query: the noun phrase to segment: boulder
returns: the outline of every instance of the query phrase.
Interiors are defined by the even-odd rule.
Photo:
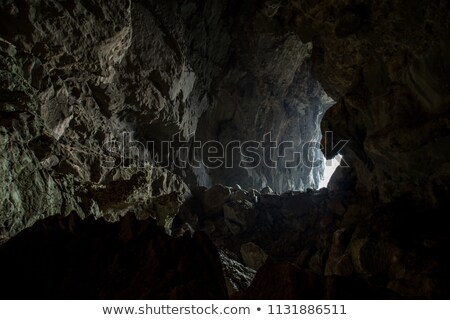
[[[227,250],[219,250],[220,256],[226,284],[229,296],[232,298],[238,294],[244,292],[250,285],[256,273],[255,270],[245,266],[237,261],[237,256]]]
[[[204,192],[202,196],[202,202],[203,212],[205,216],[214,216],[220,214],[223,210],[224,204],[230,199],[231,193],[231,189],[227,187],[220,185],[215,185]]]
[[[233,234],[237,234],[242,232],[246,230],[252,223],[254,219],[254,208],[252,203],[246,200],[236,201],[225,204],[223,208],[224,212],[224,219],[225,223],[229,229]]]
[[[265,251],[255,244],[251,242],[249,242],[241,245],[240,251],[242,259],[247,267],[249,267],[255,270],[258,270],[265,262],[268,256]]]
[[[272,194],[275,192],[268,186],[265,187],[259,192],[264,195],[268,194]]]

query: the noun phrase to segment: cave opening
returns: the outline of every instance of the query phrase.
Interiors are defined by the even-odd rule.
[[[339,154],[333,158],[328,160],[324,157],[323,159],[324,163],[324,167],[322,173],[321,171],[321,176],[319,184],[318,189],[325,188],[327,188],[329,182],[333,176],[336,170],[340,165],[342,160],[342,155]]]
[[[268,299],[377,298],[450,298],[450,267],[446,255],[450,247],[450,223],[442,223],[448,218],[450,191],[450,90],[450,55],[448,5],[443,1],[334,0],[312,1],[286,0],[239,1],[235,0],[97,0],[95,5],[85,5],[83,1],[1,1],[0,17],[0,275],[8,275],[0,293],[5,298],[234,298]],[[352,166],[343,170],[345,160]],[[420,214],[409,213],[419,207]]]

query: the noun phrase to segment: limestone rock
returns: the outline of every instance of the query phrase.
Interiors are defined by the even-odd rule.
[[[262,194],[272,194],[275,192],[268,186],[264,187],[260,192]]]
[[[255,203],[259,201],[259,196],[261,195],[258,191],[254,189],[250,189],[249,192],[249,194],[253,202],[255,202]]]
[[[436,1],[265,0],[260,3],[244,1],[144,1],[100,0],[93,2],[46,0],[5,1],[0,6],[0,243],[9,243],[38,221],[49,216],[75,214],[83,218],[116,221],[132,213],[142,220],[151,217],[170,234],[198,238],[193,230],[206,232],[216,247],[226,250],[240,272],[247,273],[240,264],[241,247],[251,241],[278,262],[267,267],[246,297],[283,297],[283,285],[289,297],[359,297],[357,291],[369,293],[370,288],[389,289],[404,298],[448,298],[450,286],[448,272],[450,172],[449,93],[450,58],[448,2]],[[324,172],[322,151],[328,160],[341,153],[346,164],[338,169],[325,190],[315,191]],[[224,165],[216,166],[196,146],[217,141],[224,149]],[[233,148],[235,144],[262,146],[253,155]],[[261,148],[284,142],[283,147],[267,155]],[[227,280],[229,292],[246,287]],[[282,154],[299,165],[288,168]],[[181,149],[166,150],[167,141]],[[309,141],[318,147],[305,152]],[[184,251],[175,249],[174,254],[183,258]],[[275,190],[254,191],[270,185]],[[280,280],[279,270],[289,276]],[[348,142],[343,149],[335,148],[343,142]],[[162,238],[181,243],[183,239]],[[263,290],[273,288],[273,296]],[[302,281],[305,287],[294,287]],[[163,240],[160,249],[167,248]]]

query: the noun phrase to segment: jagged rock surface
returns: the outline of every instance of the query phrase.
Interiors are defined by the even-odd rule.
[[[298,14],[295,24],[301,36],[301,30],[308,30],[314,48],[312,68],[326,91],[338,103],[327,112],[322,123],[322,131],[334,131],[334,143],[340,140],[349,140],[349,144],[343,151],[344,158],[356,174],[358,192],[375,202],[389,203],[409,193],[419,204],[423,202],[432,207],[442,206],[445,202],[444,194],[448,195],[450,142],[449,128],[449,74],[450,38],[448,34],[449,22],[447,14],[450,5],[445,1],[432,2],[424,1],[413,2],[401,1],[361,1],[353,4],[348,1],[290,1],[293,10],[297,10]],[[335,156],[330,152],[327,157]]]
[[[232,141],[251,141],[260,142],[263,147],[267,143],[263,138],[268,132],[276,143],[291,142],[293,149],[285,152],[285,158],[279,157],[278,150],[269,156],[260,153],[260,165],[239,166],[241,155],[232,151],[227,154],[229,158],[234,155],[232,169],[217,168],[211,171],[211,182],[232,185],[238,182],[243,188],[271,186],[277,192],[288,190],[304,190],[318,186],[322,167],[310,167],[303,162],[295,168],[287,168],[284,161],[291,161],[295,158],[292,152],[297,152],[305,157],[302,147],[305,142],[319,142],[321,137],[320,122],[325,111],[333,103],[316,80],[311,70],[311,58],[312,48],[309,43],[303,43],[294,32],[280,24],[278,19],[267,12],[270,1],[257,4],[232,1],[236,16],[231,28],[231,41],[228,54],[232,56],[214,90],[218,99],[201,117],[197,136],[201,141],[216,140],[225,146]],[[323,160],[319,150],[315,150],[312,160]]]
[[[275,140],[293,140],[296,145],[301,141],[320,140],[319,121],[330,101],[311,73],[311,45],[301,42],[296,35],[278,25],[266,8],[233,1],[188,2],[164,1],[103,1],[69,2],[47,0],[38,1],[2,1],[2,18],[0,22],[1,74],[1,176],[5,182],[0,193],[2,212],[0,219],[2,237],[7,238],[41,218],[58,213],[67,214],[75,210],[80,216],[92,214],[105,216],[113,220],[131,210],[139,211],[129,203],[144,202],[141,216],[155,215],[152,208],[165,201],[157,197],[176,193],[180,202],[189,194],[180,177],[190,185],[210,185],[216,182],[261,187],[269,184],[278,191],[290,188],[302,188],[317,185],[321,168],[275,169],[267,170],[262,166],[253,170],[237,168],[225,171],[174,167],[171,163],[180,160],[180,153],[168,154],[159,144],[179,132],[181,139],[188,141],[193,135],[202,142],[213,139],[225,144],[233,138],[261,140],[264,133],[271,132]],[[99,190],[109,191],[122,185],[124,196],[105,198]],[[160,223],[168,227],[176,206],[166,209],[170,218]],[[147,141],[153,143],[154,150],[147,153],[142,149]],[[154,189],[154,180],[165,180],[164,184]],[[146,176],[138,186],[134,182],[137,177]]]
[[[143,218],[152,216],[168,228],[179,205],[189,193],[189,189],[179,177],[167,169],[137,162],[136,151],[122,147],[122,155],[113,159],[104,146],[106,142],[119,141],[123,131],[135,132],[131,138],[163,137],[165,125],[169,135],[177,131],[188,131],[192,119],[198,118],[200,111],[192,109],[180,116],[179,111],[192,83],[192,76],[187,69],[185,60],[167,45],[164,33],[154,15],[137,3],[133,4],[121,1],[71,3],[50,1],[9,1],[2,3],[1,36],[1,144],[2,152],[0,173],[4,182],[0,195],[2,210],[0,217],[1,236],[6,239],[45,216],[76,212],[82,217],[92,214],[113,220],[131,210]],[[167,92],[160,92],[159,81],[169,81]],[[146,52],[152,42],[154,53]],[[198,111],[197,117],[189,114]],[[147,128],[143,136],[142,128]]]
[[[239,262],[238,261],[239,259],[231,252],[227,250],[219,251],[221,259],[222,268],[224,275],[228,293],[230,298],[234,298],[238,297],[241,293],[247,290],[251,284],[254,278],[256,273],[254,269],[247,267]]]
[[[341,297],[395,297],[418,298],[449,298],[450,281],[446,253],[450,245],[449,196],[450,170],[449,71],[450,51],[448,1],[351,1],[347,0],[189,1],[11,1],[1,2],[0,39],[0,243],[10,239],[0,250],[19,242],[14,236],[40,219],[57,214],[102,217],[112,222],[132,212],[142,219],[153,217],[168,233],[192,235],[196,229],[205,232],[222,251],[222,260],[229,293],[234,296],[270,298]],[[327,158],[335,157],[332,146],[342,139],[350,142],[341,152],[349,168],[339,168],[329,185],[329,190],[280,193],[288,189],[306,190],[316,186],[323,169],[303,167],[295,169],[258,167],[253,169],[236,167],[232,169],[183,168],[155,163],[159,160],[181,162],[182,153],[168,154],[159,144],[179,132],[183,145],[193,150],[193,138],[202,141],[260,140],[268,131],[276,141],[292,140],[297,148],[306,140],[320,141],[319,123],[323,115],[322,131],[333,131],[333,139],[322,140]],[[270,256],[248,288],[253,274],[243,266],[242,245],[252,242]],[[147,156],[138,142],[155,142],[154,158]],[[120,146],[123,131],[131,132],[131,144]],[[183,245],[181,240],[173,240],[176,254]],[[236,186],[207,188],[217,183]],[[274,277],[286,273],[288,278]],[[322,159],[315,151],[313,158]]]
[[[306,193],[292,192],[279,195],[269,194],[261,195],[255,200],[248,196],[248,200],[233,200],[233,194],[243,191],[232,189],[233,193],[229,200],[222,205],[222,209],[213,217],[204,213],[201,205],[202,193],[198,194],[183,205],[172,226],[176,229],[185,222],[208,234],[217,247],[232,253],[230,257],[236,261],[256,270],[260,267],[256,279],[268,285],[265,291],[258,285],[249,291],[258,294],[254,297],[298,298],[307,296],[312,299],[321,297],[348,298],[358,296],[357,291],[375,297],[441,298],[450,296],[450,276],[446,270],[450,267],[445,249],[450,246],[450,219],[446,213],[438,209],[432,210],[426,207],[415,207],[409,199],[403,199],[389,205],[361,206],[362,201],[355,194],[329,191],[325,189]],[[285,267],[294,272],[293,277],[301,279],[311,274],[313,283],[310,293],[298,283],[301,294],[287,293],[283,296],[283,286],[275,279],[271,279],[271,274],[284,274]],[[271,265],[269,269],[247,262],[245,247],[249,242],[268,255],[272,259],[284,263]],[[250,298],[253,294],[240,290],[240,294]],[[422,222],[425,216],[432,218],[426,223]],[[229,217],[228,209],[233,209],[233,215]],[[327,284],[325,289],[321,286],[325,279]],[[350,285],[345,293],[345,282]],[[215,189],[224,187],[216,185]],[[270,295],[272,289],[277,291]],[[265,275],[258,277],[259,272]],[[333,289],[334,282],[338,287]]]
[[[248,289],[239,297],[242,299],[253,299],[272,300],[287,299],[296,300],[313,299],[317,300],[322,299],[394,299],[399,297],[396,294],[388,290],[372,287],[366,283],[356,278],[349,278],[333,276],[322,276],[310,271],[303,270],[287,262],[275,262],[269,260],[261,269]]]

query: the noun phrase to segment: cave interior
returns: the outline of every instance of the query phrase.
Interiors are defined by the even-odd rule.
[[[247,0],[41,0],[1,0],[0,25],[0,267],[2,299],[450,299],[450,207],[447,202],[450,197],[450,3],[445,0]]]

